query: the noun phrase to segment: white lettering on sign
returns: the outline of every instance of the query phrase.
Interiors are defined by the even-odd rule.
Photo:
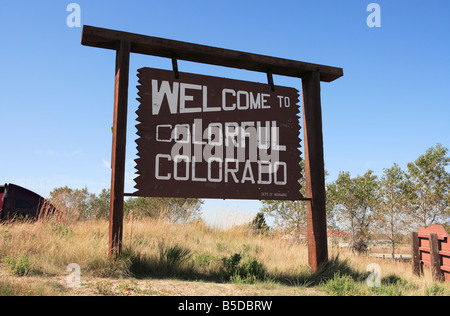
[[[242,167],[237,159],[230,159],[226,158],[225,160],[216,157],[212,157],[207,160],[207,178],[196,177],[196,162],[195,157],[192,157],[192,162],[188,155],[179,155],[172,159],[170,155],[157,154],[156,158],[155,167],[155,175],[157,180],[171,180],[172,178],[178,181],[208,182],[217,183],[223,182],[226,183],[247,183],[268,185],[273,184],[279,186],[283,186],[287,184],[287,164],[284,162],[277,162],[273,163],[262,161],[258,162],[257,174],[255,176],[250,160],[246,160]],[[165,174],[160,174],[160,165],[169,166],[172,171]],[[271,173],[266,170],[281,169],[281,175],[277,172]],[[242,171],[242,174],[240,178],[236,175]]]
[[[167,125],[156,125],[157,142],[173,142],[171,154],[157,154],[155,161],[155,177],[159,180],[169,180],[203,182],[228,182],[234,180],[235,183],[244,183],[273,184],[282,186],[287,184],[287,164],[279,161],[279,154],[286,151],[286,146],[279,143],[279,129],[276,121],[256,122],[240,122],[210,123],[204,130],[202,120],[196,119],[192,125],[187,124]],[[208,165],[208,174],[207,178],[198,177],[196,171],[196,165],[205,161]],[[173,165],[172,172],[161,173],[160,166],[169,163]],[[170,138],[160,138],[159,134],[162,129],[166,129],[166,134],[170,134]],[[254,175],[251,163],[258,162],[258,174]],[[240,170],[239,162],[243,162],[242,176],[239,180],[236,175]],[[215,165],[217,171],[213,174],[212,165]],[[185,171],[184,175],[180,173],[181,166]],[[278,171],[282,171],[281,177]]]
[[[170,113],[177,113],[178,105],[179,83],[175,82],[172,90],[168,81],[163,81],[161,85],[160,89],[158,89],[158,80],[152,80],[152,112],[154,116],[159,114],[164,97],[166,97],[170,108]]]
[[[152,115],[159,115],[162,105],[166,99],[171,114],[176,114],[210,112],[231,111],[240,110],[238,111],[252,110],[269,109],[272,107],[269,103],[270,94],[249,92],[242,90],[237,91],[226,88],[222,90],[222,104],[213,106],[208,104],[208,87],[206,86],[184,83],[164,81],[160,82],[154,78],[152,81]],[[202,102],[194,102],[202,105],[197,107],[187,106],[188,103],[193,103],[194,99],[193,91],[201,91]],[[278,96],[280,107],[290,107],[290,97]]]
[[[207,88],[208,87],[197,85],[181,83],[180,86],[180,113],[197,113],[202,111],[202,109],[200,108],[186,108],[186,102],[188,101],[192,101],[194,100],[193,96],[186,94],[186,90],[206,90]]]
[[[270,199],[293,200],[302,198],[298,179],[301,172],[300,129],[299,91],[294,88],[277,86],[272,89],[268,84],[185,73],[180,73],[176,78],[172,71],[158,69],[142,68],[139,72],[139,101],[137,133],[140,137],[136,142],[138,151],[136,187],[140,196],[258,199]]]
[[[239,124],[235,122],[215,123],[210,123],[205,130],[201,119],[195,119],[193,125],[185,124],[178,124],[173,127],[170,125],[160,125],[156,126],[156,140],[159,142],[174,142],[183,146],[185,143],[190,149],[190,145],[203,145],[232,147],[240,149],[250,148],[250,152],[258,150],[261,155],[263,150],[273,149],[271,151],[286,151],[286,145],[280,145],[279,129],[276,121],[256,122],[242,122]],[[166,134],[170,133],[171,137],[162,139],[159,134],[162,129],[166,129]],[[250,139],[248,147],[247,145],[247,139]]]

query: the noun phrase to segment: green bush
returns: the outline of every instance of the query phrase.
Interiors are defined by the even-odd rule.
[[[329,280],[325,283],[321,283],[321,287],[327,294],[335,296],[356,296],[361,294],[357,287],[357,286],[353,278],[347,275],[342,275],[339,273],[335,273],[334,278]]]
[[[381,280],[381,287],[374,287],[370,289],[371,293],[380,296],[401,296],[405,295],[405,291],[412,290],[416,288],[416,286],[402,279],[395,274],[391,274]]]
[[[210,267],[211,264],[216,262],[217,260],[218,259],[214,256],[209,254],[199,254],[195,256],[194,263],[197,266],[202,268],[206,268]]]
[[[178,244],[174,244],[176,245],[168,246],[160,245],[159,249],[160,255],[160,263],[166,266],[169,271],[171,271],[178,268],[184,264],[190,261],[191,257],[192,257],[191,250],[187,248],[183,247]]]
[[[224,257],[221,259],[220,274],[222,278],[224,281],[228,281],[236,272],[242,257],[239,253],[235,253],[229,257]]]
[[[245,262],[238,267],[238,271],[232,276],[231,281],[235,283],[242,283],[251,284],[257,281],[263,281],[266,276],[266,270],[265,266],[254,258],[248,258]]]
[[[242,257],[239,253],[236,253],[231,256],[222,258],[222,264],[220,268],[220,272],[222,279],[226,281],[230,281],[234,283],[242,283],[251,284],[257,281],[261,281],[265,279],[266,275],[266,270],[265,266],[256,259],[250,257],[246,259],[243,263],[241,263]]]
[[[19,276],[25,276],[30,274],[34,272],[32,260],[28,257],[27,253],[23,252],[20,257],[16,258],[8,257],[4,258],[3,262],[9,267],[9,271],[13,274]]]

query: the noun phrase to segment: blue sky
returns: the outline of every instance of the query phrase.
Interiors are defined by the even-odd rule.
[[[369,28],[365,22],[369,14],[366,9],[372,1],[359,0],[345,1],[328,0],[306,1],[229,0],[225,1],[120,1],[116,0],[56,1],[3,0],[0,11],[0,31],[2,42],[0,52],[0,111],[2,138],[0,149],[0,182],[20,184],[46,197],[53,188],[66,185],[75,188],[87,187],[94,194],[110,186],[111,129],[113,110],[114,70],[115,53],[111,51],[81,46],[81,28],[69,28],[66,23],[67,16],[66,7],[73,1],[81,6],[81,24],[108,28],[167,38],[344,68],[344,77],[332,83],[322,83],[322,91],[325,163],[329,176],[326,181],[333,181],[341,171],[350,171],[352,175],[362,174],[370,168],[380,175],[383,169],[398,163],[402,168],[439,142],[450,149],[450,26],[449,21],[450,1],[420,1],[416,0],[376,1],[381,7],[381,28]],[[126,176],[126,192],[133,192],[135,148],[135,112],[138,106],[136,70],[144,66],[171,69],[170,60],[148,56],[132,55],[130,69],[129,112]],[[265,74],[185,62],[179,62],[180,71],[262,82],[266,82]],[[225,210],[256,212],[261,204],[256,201],[214,201],[206,201],[205,212]],[[301,80],[275,76],[275,84],[301,88]]]

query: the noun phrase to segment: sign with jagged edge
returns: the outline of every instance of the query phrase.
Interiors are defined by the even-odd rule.
[[[137,156],[136,162],[137,176],[134,196],[151,197],[238,199],[271,200],[298,200],[303,199],[300,182],[301,172],[299,91],[289,87],[275,86],[273,90],[266,84],[194,74],[179,73],[178,80],[172,71],[148,68],[138,69],[139,107],[137,111]]]

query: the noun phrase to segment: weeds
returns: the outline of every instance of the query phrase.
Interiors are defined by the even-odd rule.
[[[237,283],[252,284],[257,281],[261,281],[265,280],[266,276],[267,270],[264,265],[256,259],[249,257],[242,264],[241,262],[242,256],[238,253],[236,253],[231,256],[222,258],[222,264],[220,268],[220,274],[223,280],[232,282],[233,283]]]
[[[239,253],[235,253],[229,257],[223,257],[221,260],[220,274],[223,280],[229,280],[232,276],[236,274],[238,270],[238,267],[242,258],[240,254]]]
[[[168,271],[173,271],[190,261],[191,257],[192,257],[191,252],[188,248],[183,247],[178,244],[171,246],[166,246],[162,243],[159,247],[160,260],[160,264],[166,267]]]
[[[24,252],[18,258],[10,257],[6,257],[2,260],[8,267],[11,274],[18,276],[26,276],[37,272],[33,267],[33,263],[29,256]]]
[[[53,282],[46,282],[43,284],[22,284],[19,282],[14,282],[6,280],[0,280],[0,297],[10,296],[8,297],[17,296],[52,296],[64,294],[64,290],[58,285]]]
[[[66,224],[62,223],[51,222],[50,224],[50,228],[52,232],[52,233],[61,238],[69,238],[72,236],[73,232]]]
[[[105,281],[116,279],[174,278],[188,280],[238,284],[244,288],[249,284],[255,288],[283,287],[287,289],[301,289],[316,290],[329,295],[370,295],[374,296],[423,295],[435,296],[450,295],[450,287],[446,284],[434,284],[428,281],[420,282],[410,274],[410,265],[405,263],[381,264],[384,276],[380,287],[371,288],[365,283],[368,276],[366,269],[369,262],[365,258],[355,257],[343,252],[341,257],[333,257],[315,273],[311,273],[307,260],[307,248],[303,245],[283,241],[275,234],[254,234],[247,227],[224,230],[207,229],[198,223],[181,225],[153,219],[124,221],[124,252],[115,262],[108,259],[108,221],[96,220],[77,222],[48,220],[44,222],[30,223],[17,222],[0,226],[0,236],[3,241],[0,245],[1,270],[19,278],[15,282],[27,283],[25,287],[2,283],[0,290],[4,293],[30,293],[26,277],[55,276],[65,272],[68,264],[76,263],[80,266],[83,278],[101,278]],[[116,295],[118,291],[104,283],[93,289],[96,293],[106,295],[111,294]],[[60,294],[62,289],[54,289],[44,284],[43,293],[55,292]],[[120,293],[129,292],[124,289],[119,289]],[[131,229],[132,224],[133,235],[128,233]]]
[[[214,269],[214,267],[219,261],[219,260],[216,256],[209,254],[202,253],[195,255],[195,256],[193,260],[193,264],[199,268],[199,269],[208,271]]]
[[[98,282],[95,283],[94,287],[97,293],[104,296],[111,296],[114,294],[113,285],[111,281],[107,280],[106,281],[102,281]]]
[[[433,284],[425,289],[425,295],[428,296],[449,296],[450,294],[450,293],[449,289],[439,284],[433,283],[435,284]]]
[[[330,295],[337,296],[402,296],[406,294],[410,291],[416,290],[418,288],[413,284],[408,282],[395,275],[390,275],[382,279],[380,286],[369,287],[364,281],[360,280],[360,282],[354,280],[352,276],[344,274],[343,275],[337,272],[332,279],[321,283],[321,287],[323,291]]]
[[[361,295],[361,293],[352,277],[348,275],[342,275],[339,273],[335,273],[334,277],[326,282],[321,284],[321,287],[323,291],[330,295],[337,296],[357,296]]]

